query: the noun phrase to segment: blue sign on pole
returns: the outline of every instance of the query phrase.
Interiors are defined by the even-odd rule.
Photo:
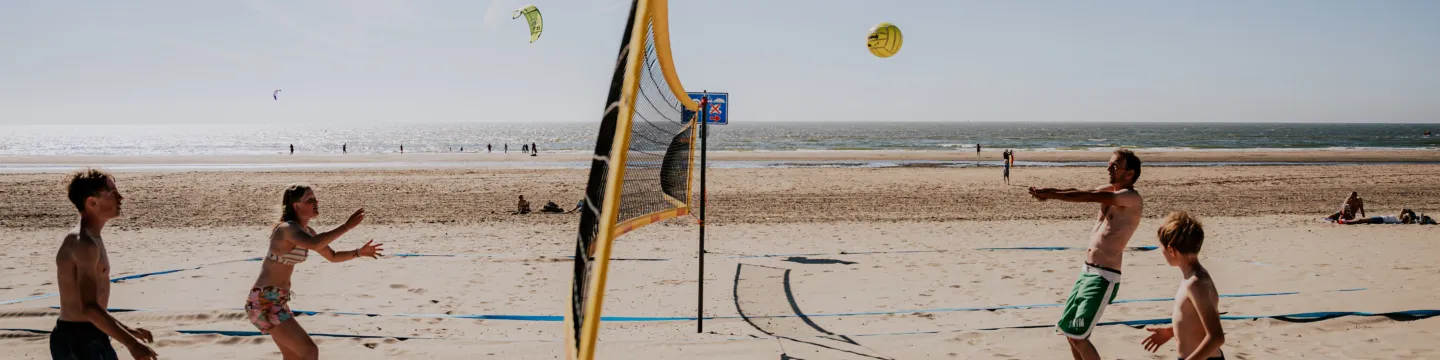
[[[702,96],[708,96],[708,116],[705,120],[711,125],[728,125],[728,93],[712,93],[690,92],[688,94],[693,101],[700,103]],[[687,118],[694,115],[687,110],[683,113]]]

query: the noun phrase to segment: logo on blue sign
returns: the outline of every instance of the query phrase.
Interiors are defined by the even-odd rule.
[[[700,103],[703,97],[708,97],[708,110],[705,121],[712,125],[728,125],[728,93],[708,93],[690,92],[688,94],[693,101]],[[685,117],[693,116],[693,113],[687,110],[684,115]]]

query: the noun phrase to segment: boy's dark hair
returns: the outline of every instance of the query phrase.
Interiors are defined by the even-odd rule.
[[[112,175],[107,172],[100,170],[91,168],[87,168],[73,172],[67,176],[67,192],[68,198],[78,211],[83,212],[85,208],[86,199],[96,195],[101,191],[107,189],[109,183],[112,179]]]
[[[1182,211],[1176,211],[1169,214],[1158,231],[1158,237],[1162,246],[1174,249],[1182,254],[1197,254],[1203,245],[1204,233],[1201,222]]]
[[[1125,162],[1125,170],[1133,171],[1134,172],[1132,180],[1132,184],[1138,182],[1141,172],[1141,160],[1130,150],[1125,148],[1121,148],[1114,151],[1114,155],[1119,155]]]

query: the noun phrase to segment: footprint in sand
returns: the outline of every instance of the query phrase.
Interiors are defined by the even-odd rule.
[[[404,289],[409,287],[403,284],[392,284],[388,286],[392,289]]]
[[[422,288],[418,288],[409,290],[407,291],[418,295],[423,295],[428,292],[426,289]]]

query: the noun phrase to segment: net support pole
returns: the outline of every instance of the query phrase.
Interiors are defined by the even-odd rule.
[[[707,144],[708,132],[707,128],[708,118],[708,92],[702,92],[700,105],[701,109],[701,116],[699,120],[701,149],[700,174],[699,230],[698,272],[697,321],[697,333],[703,333],[704,268],[705,262],[705,218],[707,194],[706,190]]]

